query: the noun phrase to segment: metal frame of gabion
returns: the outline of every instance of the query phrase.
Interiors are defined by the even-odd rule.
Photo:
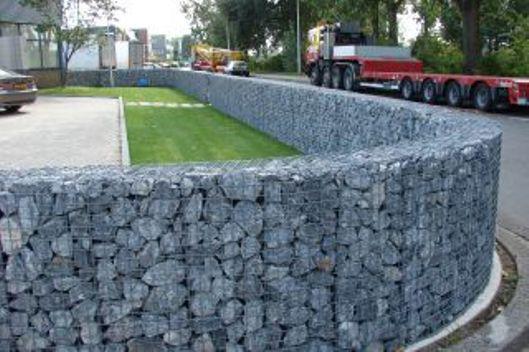
[[[375,347],[393,350],[426,336],[455,319],[477,297],[488,281],[492,260],[501,134],[494,124],[427,107],[395,106],[389,101],[330,92],[320,96],[315,88],[175,71],[152,71],[151,81],[167,80],[175,85],[191,84],[194,76],[199,84],[188,89],[209,97],[212,105],[308,153],[302,158],[220,163],[201,163],[164,167],[23,170],[0,172],[0,241],[2,252],[0,270],[0,350],[165,351],[347,351]],[[342,108],[312,110],[305,104],[327,104],[334,99]],[[360,121],[368,124],[361,138],[351,135]],[[138,74],[117,71],[116,82]],[[383,134],[377,129],[405,124]],[[284,96],[282,116],[276,99]],[[241,97],[238,106],[234,106],[233,95]],[[339,140],[327,143],[330,135]]]

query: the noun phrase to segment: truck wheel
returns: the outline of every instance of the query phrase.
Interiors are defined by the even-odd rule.
[[[311,72],[311,76],[310,78],[311,84],[317,86],[321,86],[322,82],[320,81],[322,80],[321,76],[321,72],[318,66],[319,65],[313,65]]]
[[[335,65],[335,66],[332,67],[332,87],[335,89],[343,89],[343,81],[342,70],[340,66]]]
[[[322,86],[326,88],[331,88],[332,86],[332,75],[331,68],[329,65],[325,65],[327,66],[324,66],[322,76]]]
[[[462,105],[463,99],[462,93],[460,85],[456,82],[453,81],[448,84],[446,89],[445,96],[447,102],[449,106],[455,107],[459,107]]]
[[[484,111],[491,111],[493,104],[491,91],[487,84],[483,83],[479,83],[473,91],[473,101],[475,108]]]
[[[13,105],[15,106],[9,106],[4,109],[9,113],[13,113],[18,112],[21,108],[23,106],[17,105]]]
[[[413,82],[409,79],[407,78],[402,81],[400,88],[401,95],[403,99],[407,100],[411,100],[413,99],[415,94],[414,89]]]
[[[430,104],[435,104],[437,100],[436,88],[436,84],[430,79],[427,79],[427,80],[423,82],[421,91],[422,99],[425,103]]]
[[[359,89],[358,72],[357,65],[353,65],[347,67],[344,73],[343,79],[344,89],[350,91],[358,91]]]

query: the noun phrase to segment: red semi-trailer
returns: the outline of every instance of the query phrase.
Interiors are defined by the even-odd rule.
[[[410,100],[418,98],[431,105],[444,100],[450,106],[459,107],[466,101],[471,101],[477,109],[488,111],[498,106],[513,105],[529,106],[529,78],[517,78],[452,74],[433,74],[424,72],[422,62],[412,57],[410,48],[371,45],[373,41],[362,33],[357,24],[337,24],[331,25],[321,25],[309,31],[310,44],[307,50],[305,71],[310,78],[312,84],[329,88],[342,89],[356,91],[363,87],[400,91],[402,98]]]

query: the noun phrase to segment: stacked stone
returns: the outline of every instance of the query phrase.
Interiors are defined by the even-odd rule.
[[[192,77],[206,80],[185,91],[205,93],[218,108],[311,154],[300,158],[244,163],[191,165],[132,169],[102,168],[71,170],[0,171],[0,350],[115,351],[307,351],[394,350],[423,337],[455,319],[474,300],[488,281],[493,253],[501,135],[488,121],[446,116],[447,112],[421,107],[410,107],[331,92],[320,98],[320,91],[314,88],[177,71],[156,70],[143,72],[159,84],[172,77],[174,85],[193,84]],[[140,72],[122,72],[121,83],[136,80]],[[231,91],[238,100],[222,96]]]

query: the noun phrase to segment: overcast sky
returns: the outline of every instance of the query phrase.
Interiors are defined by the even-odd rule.
[[[190,31],[189,23],[181,11],[181,0],[118,0],[121,7],[124,8],[124,12],[118,14],[118,25],[123,28],[127,29],[136,28],[147,28],[150,35],[157,34],[165,34],[169,37],[178,37],[191,32]],[[405,14],[399,16],[400,26],[400,36],[408,41],[418,35],[419,27],[415,19],[417,17],[408,10]]]
[[[124,8],[124,12],[118,14],[118,22],[119,26],[126,29],[137,28],[147,28],[150,35],[155,34],[165,34],[170,37],[178,37],[190,32],[189,24],[185,17],[181,11],[181,0],[117,0],[120,6]]]

